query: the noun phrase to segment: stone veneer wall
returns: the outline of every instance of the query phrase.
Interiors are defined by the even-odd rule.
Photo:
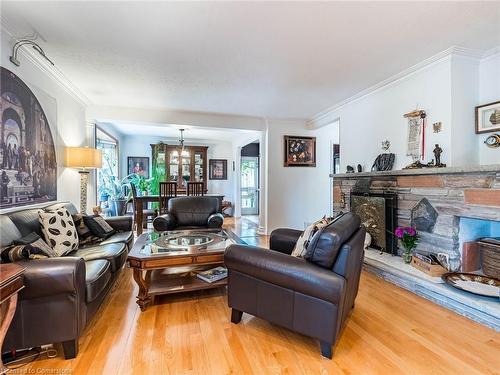
[[[334,211],[350,211],[350,192],[356,185],[369,187],[369,192],[389,192],[398,194],[398,226],[409,226],[414,224],[411,217],[416,215],[417,206],[428,206],[428,202],[438,214],[434,226],[426,231],[420,230],[420,240],[416,250],[433,253],[443,252],[450,254],[450,259],[461,259],[461,249],[459,249],[459,223],[460,217],[464,217],[500,221],[500,166],[491,166],[491,168],[480,168],[473,170],[446,168],[439,170],[411,170],[388,172],[360,173],[333,175],[333,193]]]

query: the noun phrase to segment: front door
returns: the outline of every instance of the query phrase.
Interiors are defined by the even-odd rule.
[[[241,215],[259,215],[259,157],[241,157]]]

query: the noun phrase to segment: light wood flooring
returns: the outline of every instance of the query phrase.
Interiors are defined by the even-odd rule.
[[[224,289],[205,291],[179,296],[169,295],[157,299],[155,305],[141,313],[135,302],[136,289],[130,269],[125,269],[97,316],[80,340],[80,353],[76,359],[64,361],[61,348],[57,358],[49,359],[41,358],[15,373],[103,374],[379,374],[500,374],[500,334],[373,276],[363,271],[356,306],[341,336],[332,361],[322,358],[316,341],[270,324],[264,321],[245,314],[241,323],[236,325],[230,323],[230,314]],[[243,220],[228,220],[226,224],[249,243],[267,245],[267,237],[255,235],[255,223]]]

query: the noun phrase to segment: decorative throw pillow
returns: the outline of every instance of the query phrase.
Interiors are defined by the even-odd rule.
[[[332,222],[335,218],[329,218],[325,216],[323,218],[311,224],[306,228],[297,241],[295,246],[291,254],[292,256],[297,257],[304,257],[305,253],[306,253],[307,247],[311,240],[314,234],[321,228],[327,225]]]
[[[103,239],[93,234],[89,227],[85,223],[84,218],[85,214],[78,214],[72,215],[73,220],[76,228],[79,240],[79,245],[80,247],[102,241]]]
[[[65,207],[61,207],[53,210],[38,210],[39,218],[41,229],[46,241],[52,248],[56,256],[62,256],[78,248],[79,244],[77,232],[71,215]]]
[[[39,253],[46,256],[51,257],[56,257],[57,255],[51,247],[37,234],[37,233],[33,232],[19,239],[13,241],[12,245],[31,245],[31,247],[35,249],[33,253]]]
[[[31,259],[37,259],[48,258],[48,256],[42,252],[39,248],[35,247],[31,244],[18,244],[16,245],[11,245],[0,250],[0,258],[3,263],[7,263],[14,262]]]
[[[102,216],[96,215],[94,216],[83,216],[84,223],[90,230],[94,235],[104,239],[109,237],[115,233],[115,231],[106,221]]]

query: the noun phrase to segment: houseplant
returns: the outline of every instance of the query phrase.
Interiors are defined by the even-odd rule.
[[[418,234],[415,228],[411,227],[398,227],[395,231],[395,235],[400,241],[404,249],[402,255],[402,257],[405,263],[410,263],[412,259],[412,251],[416,246],[418,242]]]

